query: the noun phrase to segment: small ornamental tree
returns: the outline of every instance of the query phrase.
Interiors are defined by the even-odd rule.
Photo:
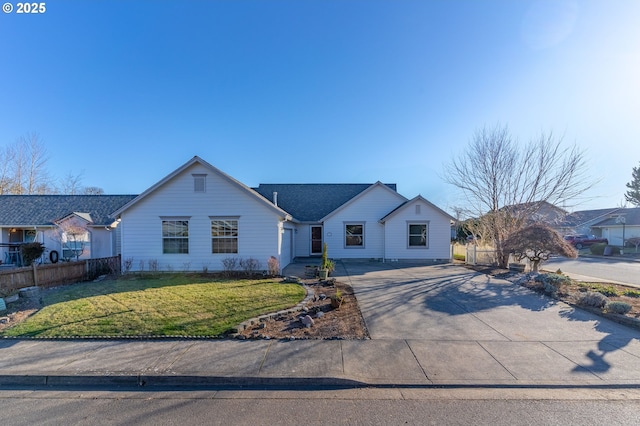
[[[577,258],[577,252],[575,248],[561,237],[557,232],[548,226],[543,224],[533,224],[522,229],[509,236],[505,242],[504,246],[506,251],[511,254],[519,261],[525,258],[532,262],[532,266],[533,272],[538,272],[540,263],[547,261],[552,254],[573,258]]]

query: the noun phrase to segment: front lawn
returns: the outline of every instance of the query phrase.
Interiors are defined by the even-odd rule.
[[[37,313],[11,328],[5,330],[1,335],[13,337],[28,336],[36,337],[147,336],[221,336],[243,321],[267,313],[294,306],[304,298],[305,290],[299,284],[282,284],[271,279],[249,280],[216,280],[185,275],[174,275],[152,278],[124,278],[117,280],[94,283],[84,283],[43,291],[42,296],[43,307]]]

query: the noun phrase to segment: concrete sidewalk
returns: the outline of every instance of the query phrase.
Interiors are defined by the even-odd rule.
[[[260,388],[291,388],[387,386],[395,387],[470,386],[529,387],[640,387],[640,344],[637,340],[616,351],[606,368],[597,357],[572,360],[590,341],[582,345],[547,342],[376,340],[349,341],[345,340],[250,341],[214,340],[137,341],[132,340],[74,341],[4,340],[0,342],[0,386],[198,386]]]

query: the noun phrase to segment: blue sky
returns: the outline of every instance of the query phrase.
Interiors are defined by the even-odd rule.
[[[44,15],[0,14],[0,147],[29,132],[38,132],[50,151],[49,169],[56,176],[82,172],[84,185],[102,187],[107,194],[140,193],[196,154],[251,187],[263,183],[356,183],[380,181],[397,184],[400,193],[410,198],[420,194],[449,212],[463,201],[441,180],[442,166],[464,150],[476,128],[503,123],[524,143],[542,131],[550,131],[585,150],[594,178],[601,179],[576,209],[615,207],[621,203],[633,167],[640,163],[640,1],[470,1],[272,1],[188,1],[47,1]]]

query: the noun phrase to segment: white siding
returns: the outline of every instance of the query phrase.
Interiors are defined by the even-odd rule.
[[[415,200],[405,205],[385,222],[385,240],[386,244],[385,259],[394,260],[410,259],[415,260],[450,259],[450,219],[423,201]],[[428,248],[408,248],[408,222],[428,222]],[[416,210],[416,205],[421,206]]]
[[[383,217],[403,202],[404,198],[398,194],[379,186],[373,188],[368,192],[347,205],[331,216],[324,222],[323,236],[328,248],[328,254],[330,258],[359,259],[380,259],[384,257],[384,226],[378,222]],[[364,247],[345,247],[345,223],[364,223]]]
[[[126,259],[132,259],[132,270],[138,270],[142,260],[146,271],[150,259],[158,262],[160,270],[201,270],[205,267],[209,270],[222,270],[222,260],[230,257],[245,258],[251,257],[261,262],[262,269],[266,269],[269,256],[279,257],[280,221],[277,213],[255,198],[210,169],[199,164],[194,164],[136,203],[122,213],[121,230],[123,263]],[[238,217],[239,234],[237,254],[212,254],[210,216]],[[162,217],[181,217],[189,217],[189,254],[162,254]],[[206,192],[194,192],[194,183],[192,174],[207,174]]]
[[[608,238],[609,244],[617,246],[622,246],[623,235],[623,231],[622,226],[610,226],[602,229],[602,238]],[[640,237],[640,226],[630,225],[625,227],[624,231],[624,239],[626,240],[635,237]]]
[[[106,229],[104,228],[88,228],[91,233],[91,257],[95,258],[109,257],[113,255],[112,248],[111,234],[115,231]]]

